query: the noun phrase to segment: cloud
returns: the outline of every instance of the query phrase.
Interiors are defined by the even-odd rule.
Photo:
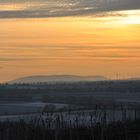
[[[4,62],[15,61],[24,61],[33,60],[30,58],[16,58],[10,57],[12,58],[7,57],[9,58],[0,58],[0,62]],[[0,68],[1,68],[1,67],[0,66]]]
[[[79,16],[88,15],[93,16],[103,13],[115,11],[128,10],[133,10],[140,9],[140,0],[32,0],[28,1],[28,2],[24,0],[21,3],[20,0],[13,0],[11,3],[11,0],[0,0],[0,18],[31,18],[50,17],[56,17],[75,16]]]

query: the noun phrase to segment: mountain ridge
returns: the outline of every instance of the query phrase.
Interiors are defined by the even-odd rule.
[[[29,76],[18,78],[14,80],[9,81],[8,83],[12,84],[15,83],[35,83],[46,82],[50,83],[55,82],[74,82],[89,81],[102,81],[109,80],[106,77],[98,75],[92,76],[87,76],[71,75],[32,75],[34,76]]]

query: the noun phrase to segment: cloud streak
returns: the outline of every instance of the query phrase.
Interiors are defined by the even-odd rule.
[[[133,10],[140,9],[140,0],[30,0],[30,2],[24,1],[20,2],[19,0],[13,0],[12,2],[9,0],[4,0],[6,1],[0,0],[0,18],[32,18],[51,17],[57,17],[76,16],[84,16],[82,15],[94,16],[103,13],[115,11],[128,10]]]

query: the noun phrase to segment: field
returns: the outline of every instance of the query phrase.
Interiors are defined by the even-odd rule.
[[[90,140],[139,140],[139,130],[140,126],[139,122],[140,116],[140,81],[105,81],[101,82],[94,82],[72,83],[58,83],[50,84],[46,83],[30,84],[0,84],[0,127],[1,139],[5,140],[5,136],[7,136],[6,140],[14,140],[19,139],[28,140],[30,137],[28,133],[29,131],[34,139],[38,140],[41,134],[41,140],[45,140],[48,136],[48,140],[62,140],[66,138],[66,137],[71,140],[84,140],[85,137]],[[11,137],[12,126],[14,127],[13,132],[15,136]],[[131,131],[132,135],[128,133]],[[21,137],[24,135],[28,137]],[[16,130],[18,132],[16,135]],[[118,137],[115,135],[119,135]]]

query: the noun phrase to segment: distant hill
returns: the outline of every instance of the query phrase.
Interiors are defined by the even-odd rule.
[[[101,81],[108,80],[108,79],[102,76],[84,76],[68,75],[50,75],[48,76],[42,75],[38,76],[32,76],[19,78],[8,82],[9,83],[11,84],[16,83],[33,83],[46,82],[51,83],[55,82],[53,83],[58,82],[74,82],[89,81]]]

